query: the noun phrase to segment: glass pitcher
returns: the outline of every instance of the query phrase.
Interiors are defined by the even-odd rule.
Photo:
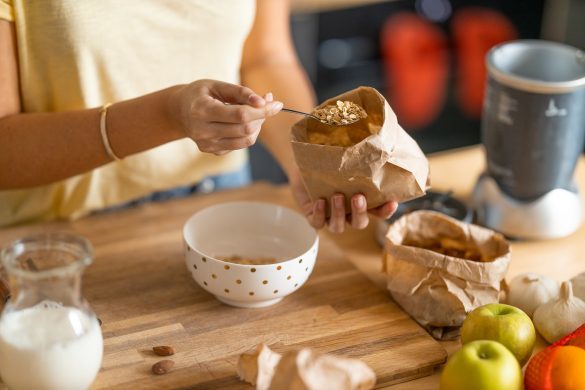
[[[86,239],[69,233],[47,233],[21,239],[9,244],[0,254],[1,260],[8,278],[11,296],[0,316],[0,374],[4,382],[13,390],[45,389],[74,390],[87,389],[95,378],[101,366],[103,351],[103,340],[98,320],[81,295],[81,277],[84,270],[92,261],[92,247]]]

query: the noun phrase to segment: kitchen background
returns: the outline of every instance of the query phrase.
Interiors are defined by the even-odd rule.
[[[361,85],[373,86],[383,93],[397,114],[399,122],[417,141],[425,153],[429,153],[479,143],[481,106],[485,74],[484,57],[488,49],[499,42],[511,39],[547,39],[566,43],[585,50],[585,24],[581,22],[585,16],[585,0],[320,0],[291,0],[293,12],[291,19],[291,26],[294,42],[301,61],[315,88],[318,102]],[[287,178],[262,145],[258,144],[251,149],[251,165],[254,180],[265,180],[282,184]]]

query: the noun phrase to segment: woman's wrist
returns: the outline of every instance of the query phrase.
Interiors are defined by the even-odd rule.
[[[173,132],[175,137],[178,139],[185,137],[186,133],[184,123],[184,116],[188,114],[183,106],[183,101],[182,97],[183,91],[186,85],[177,85],[167,89],[168,95],[166,105],[167,121],[169,124],[169,131]]]
[[[304,183],[302,182],[302,176],[300,170],[295,166],[295,167],[290,169],[287,173],[288,180],[290,185],[292,186]]]
[[[177,87],[171,87],[166,89],[126,101],[117,102],[108,109],[107,120],[109,140],[113,149],[118,156],[128,156],[185,137],[180,127],[176,124],[171,111],[172,109],[171,98]]]

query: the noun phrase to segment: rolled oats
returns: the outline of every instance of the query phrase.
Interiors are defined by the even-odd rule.
[[[331,125],[346,125],[351,124],[359,120],[367,117],[366,111],[360,106],[350,101],[344,101],[338,100],[335,105],[329,105],[315,110],[311,113],[318,118],[323,123]]]

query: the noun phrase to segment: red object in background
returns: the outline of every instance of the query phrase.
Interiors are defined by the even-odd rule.
[[[456,89],[456,95],[460,109],[467,115],[473,118],[479,118],[482,112],[486,75],[485,57],[490,48],[505,41],[516,39],[517,35],[515,27],[504,15],[497,11],[483,8],[465,8],[456,12],[452,20],[451,29],[455,50],[457,70]]]
[[[524,378],[525,390],[554,390],[551,374],[553,367],[554,358],[559,349],[566,345],[571,345],[583,348],[585,344],[585,323],[568,335],[549,346],[532,357],[529,362],[526,368]]]
[[[384,72],[386,77],[386,94],[390,104],[397,116],[399,123],[409,130],[415,130],[431,123],[439,115],[444,103],[449,66],[447,40],[442,30],[431,23],[413,13],[400,13],[390,17],[383,26],[381,33],[381,48]]]

